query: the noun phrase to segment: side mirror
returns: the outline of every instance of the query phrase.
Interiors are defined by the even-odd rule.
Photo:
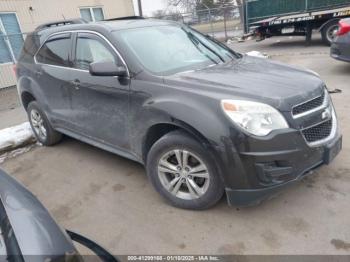
[[[89,71],[91,75],[96,76],[115,76],[122,77],[127,76],[127,71],[125,67],[123,66],[118,66],[113,62],[94,62],[96,63],[91,63],[89,66]]]

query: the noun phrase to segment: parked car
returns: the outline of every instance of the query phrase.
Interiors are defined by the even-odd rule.
[[[1,227],[0,241],[1,261],[16,261],[20,262],[35,261],[70,261],[75,262],[84,261],[83,257],[78,252],[73,243],[75,241],[83,245],[97,254],[101,261],[116,262],[118,260],[103,248],[97,244],[83,236],[67,230],[67,232],[60,228],[45,208],[36,197],[13,178],[0,169],[0,229]]]
[[[331,56],[336,59],[341,61],[350,62],[350,18],[346,19],[344,19],[339,22],[339,29],[337,33],[337,35],[332,44],[331,49]]]
[[[59,142],[64,134],[144,164],[150,180],[158,192],[174,206],[191,209],[206,209],[217,203],[226,191],[229,204],[241,206],[256,204],[282,188],[303,178],[309,171],[332,161],[341,149],[342,139],[338,129],[336,113],[324,82],[313,72],[269,60],[242,55],[186,26],[173,22],[134,18],[94,23],[66,21],[40,26],[35,32],[28,35],[16,68],[18,79],[18,91],[38,141],[47,146],[51,146]]]

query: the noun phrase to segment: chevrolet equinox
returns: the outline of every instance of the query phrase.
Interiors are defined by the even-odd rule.
[[[15,69],[18,80],[18,92],[37,140],[45,146],[51,146],[59,142],[63,134],[144,164],[149,178],[154,187],[168,202],[177,207],[189,209],[206,209],[217,203],[225,192],[230,205],[244,206],[257,204],[273,195],[281,189],[299,180],[321,165],[330,163],[341,150],[342,138],[338,129],[336,113],[325,84],[316,73],[280,63],[237,53],[216,40],[202,34],[187,26],[173,22],[133,17],[86,24],[83,20],[63,21],[42,25],[26,37],[24,46]]]

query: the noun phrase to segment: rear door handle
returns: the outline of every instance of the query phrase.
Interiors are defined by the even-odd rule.
[[[81,82],[80,84],[80,81],[78,79],[74,79],[76,80],[71,81],[71,83],[76,90],[79,90]]]

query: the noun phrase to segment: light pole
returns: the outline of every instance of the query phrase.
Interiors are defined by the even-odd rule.
[[[143,16],[142,5],[142,0],[138,0],[138,4],[139,16]]]

